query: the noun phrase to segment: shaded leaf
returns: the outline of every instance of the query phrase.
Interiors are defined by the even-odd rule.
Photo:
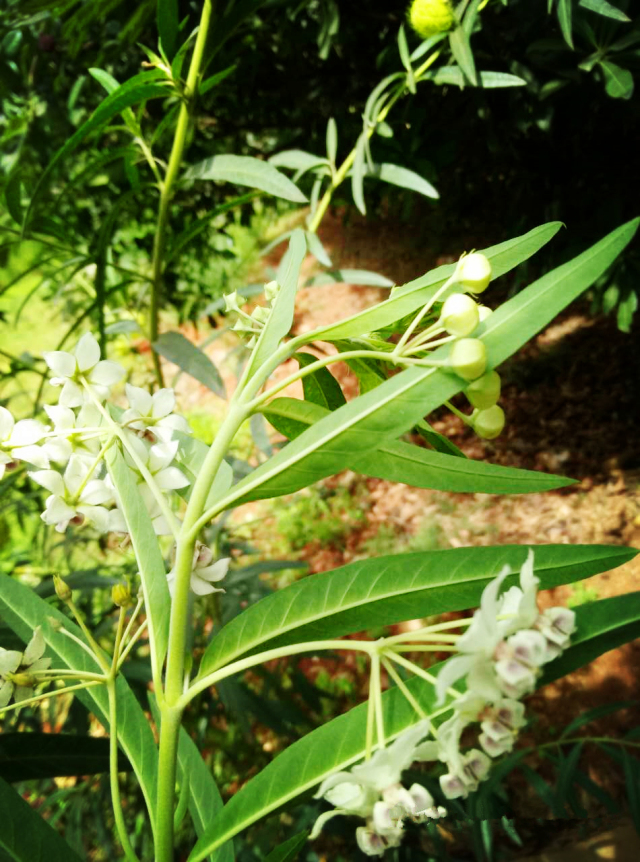
[[[168,332],[160,335],[152,346],[158,353],[222,398],[226,398],[226,393],[223,381],[216,367],[206,354],[179,332]]]
[[[308,200],[291,180],[275,168],[273,164],[250,156],[226,155],[217,155],[204,160],[188,168],[183,175],[184,180],[208,180],[226,182],[257,189],[280,198],[298,203],[304,203]]]

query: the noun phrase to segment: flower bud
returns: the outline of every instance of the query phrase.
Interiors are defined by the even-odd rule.
[[[478,304],[469,296],[462,293],[456,293],[449,296],[443,304],[439,322],[448,333],[457,337],[464,337],[470,335],[476,328],[479,322]]]
[[[463,338],[453,343],[449,356],[450,368],[463,379],[471,381],[483,375],[486,367],[486,348],[483,342],[478,339],[468,338]]]
[[[13,684],[18,687],[32,688],[37,684],[38,680],[34,675],[27,672],[18,672],[18,673],[10,675],[10,679]]]
[[[270,312],[268,308],[261,306],[256,306],[251,314],[251,317],[260,324],[266,323],[270,316]]]
[[[472,253],[461,258],[454,274],[455,281],[465,287],[470,291],[477,294],[483,292],[488,286],[490,282],[492,274],[492,269],[489,261],[486,256],[480,253]]]
[[[72,590],[64,580],[57,574],[53,575],[54,588],[57,596],[61,601],[66,602],[70,601],[72,598]]]
[[[496,438],[503,430],[505,423],[505,414],[501,407],[496,404],[485,410],[478,411],[473,417],[473,427],[476,434],[480,437],[488,440]]]
[[[280,287],[277,281],[271,281],[265,285],[264,291],[266,299],[270,304],[274,301],[278,294]]]
[[[478,308],[479,315],[479,319],[481,323],[488,319],[493,313],[492,309],[484,305],[479,305]]]
[[[455,16],[449,0],[414,0],[409,10],[408,17],[411,26],[421,38],[425,39],[429,37],[452,29],[455,23]]]
[[[495,405],[499,399],[501,391],[501,382],[499,374],[493,370],[485,373],[479,378],[471,383],[465,390],[465,394],[472,406],[481,410],[485,410]]]
[[[238,303],[238,294],[234,291],[233,293],[223,296],[225,304],[225,313],[234,312],[238,312],[240,311]]]
[[[117,607],[123,608],[127,608],[133,605],[134,601],[129,584],[117,584],[112,587],[112,600]]]

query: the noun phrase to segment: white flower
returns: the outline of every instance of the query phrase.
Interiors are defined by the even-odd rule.
[[[45,468],[50,465],[46,455],[41,446],[36,445],[47,433],[48,428],[36,420],[27,419],[16,422],[9,410],[0,406],[0,479],[2,478],[8,465],[15,461],[23,460],[37,467]]]
[[[150,446],[133,434],[128,434],[126,443],[135,451],[136,455],[153,477],[158,487],[163,491],[177,490],[185,487],[190,484],[186,476],[176,467],[171,465],[175,458],[179,445],[178,441],[159,443]],[[131,468],[138,473],[139,481],[144,482],[144,478],[131,454],[125,449],[125,459]]]
[[[546,662],[555,658],[569,645],[570,637],[576,630],[574,611],[561,607],[553,607],[541,612],[534,626],[545,636],[547,653]]]
[[[221,558],[211,565],[200,562],[196,562],[191,574],[190,585],[191,591],[198,596],[202,596],[216,592],[225,592],[220,588],[216,588],[213,584],[221,580],[226,576],[231,559],[229,558]],[[173,567],[167,576],[170,594],[174,595],[175,587],[176,573]],[[208,548],[204,550],[209,552],[209,562],[213,558]]]
[[[533,691],[540,672],[539,667],[547,661],[547,646],[545,638],[540,632],[532,630],[521,630],[499,644],[496,654],[495,670],[498,678],[498,682],[504,693],[513,698],[519,698]]]
[[[487,755],[477,749],[473,749],[462,756],[461,768],[440,777],[440,786],[445,796],[450,799],[468,796],[470,792],[477,790],[479,784],[487,775],[491,767],[491,761]]]
[[[92,333],[87,333],[80,338],[73,354],[62,351],[45,352],[43,356],[46,363],[56,376],[50,379],[51,385],[63,387],[59,399],[59,406],[74,407],[81,406],[90,397],[82,385],[82,377],[88,382],[97,398],[103,400],[108,397],[111,386],[119,381],[125,373],[123,368],[117,363],[107,360],[100,361],[100,347]]]
[[[84,403],[77,416],[71,408],[58,405],[54,406],[46,405],[44,409],[54,425],[54,432],[60,432],[58,436],[52,437],[42,446],[50,461],[60,464],[66,464],[74,453],[91,465],[100,449],[100,442],[97,436],[88,436],[83,434],[83,428],[95,428],[101,425],[102,417],[97,407],[90,403]]]
[[[109,512],[102,504],[113,501],[113,492],[103,480],[88,478],[87,465],[77,456],[73,455],[63,475],[53,470],[46,470],[30,473],[31,478],[51,492],[51,496],[47,498],[45,512],[40,516],[44,522],[54,526],[58,532],[64,532],[71,521],[81,523],[86,521],[90,523],[100,532],[106,532],[109,527]]]
[[[358,827],[356,830],[356,840],[359,848],[365,855],[372,856],[382,856],[387,849],[400,846],[403,835],[403,829],[396,829],[393,834],[388,832],[385,836],[379,834],[373,829],[369,827]]]
[[[149,428],[157,439],[164,442],[170,441],[174,431],[185,433],[190,433],[191,429],[183,417],[173,414],[176,402],[174,391],[170,389],[161,389],[152,395],[144,389],[125,383],[125,388],[130,407],[121,415],[120,423],[144,434]]]
[[[496,757],[512,750],[518,730],[526,723],[524,706],[519,700],[505,699],[484,710],[482,716],[481,726],[482,732],[479,737],[479,741],[486,753],[492,757]]]
[[[51,658],[43,658],[46,645],[40,627],[36,627],[29,643],[23,652],[7,650],[0,648],[0,708],[5,707],[13,697],[16,703],[24,700],[32,696],[32,691],[38,680],[35,674],[50,667]]]

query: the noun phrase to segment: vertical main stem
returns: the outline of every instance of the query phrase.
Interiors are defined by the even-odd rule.
[[[171,152],[161,192],[154,242],[152,262],[152,284],[150,306],[149,337],[151,342],[154,367],[158,385],[163,387],[163,377],[159,357],[153,346],[159,335],[159,312],[161,295],[163,284],[163,268],[170,204],[173,196],[174,186],[182,160],[189,126],[191,105],[196,88],[201,67],[207,38],[213,12],[213,0],[204,0],[202,14],[181,105]]]
[[[182,716],[182,710],[164,706],[161,713],[160,739],[158,769],[158,803],[156,821],[155,862],[173,862],[174,856],[174,804],[177,767],[177,749]]]

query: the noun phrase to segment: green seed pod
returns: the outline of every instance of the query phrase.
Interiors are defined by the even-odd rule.
[[[410,7],[408,14],[409,21],[411,26],[421,38],[425,39],[429,37],[452,29],[456,22],[455,16],[449,0],[414,0]]]
[[[465,395],[473,406],[481,410],[486,410],[496,404],[499,399],[501,390],[501,382],[500,377],[496,371],[488,371],[479,378],[471,383],[465,391]]]
[[[448,333],[457,337],[469,336],[476,328],[479,322],[479,315],[477,303],[468,295],[461,293],[456,293],[449,296],[443,304],[440,317],[440,323]]]
[[[472,253],[461,258],[458,264],[455,274],[455,281],[465,287],[472,292],[478,294],[484,291],[488,286],[490,282],[492,274],[492,269],[489,261],[482,253]]]
[[[490,440],[496,438],[503,430],[505,423],[505,415],[503,409],[496,404],[485,410],[480,410],[473,418],[473,426],[474,430],[479,437]]]
[[[463,379],[471,381],[476,379],[484,374],[487,360],[486,353],[486,348],[483,342],[478,339],[468,338],[463,338],[453,343],[449,356],[450,368]]]

